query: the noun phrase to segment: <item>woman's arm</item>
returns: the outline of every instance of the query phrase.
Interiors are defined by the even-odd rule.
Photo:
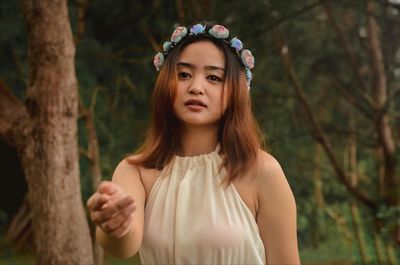
[[[98,227],[96,229],[96,239],[104,249],[112,255],[119,258],[128,258],[134,256],[138,251],[142,243],[144,220],[144,215],[145,193],[144,187],[141,181],[139,172],[137,167],[122,160],[116,168],[111,181],[119,187],[128,195],[132,198],[136,207],[132,215],[132,221],[128,232],[123,237],[116,237],[104,232],[103,230]]]
[[[300,264],[300,260],[298,250],[297,234],[296,215],[296,205],[294,196],[280,165],[277,160],[265,152],[261,151],[259,156],[257,178],[258,186],[258,208],[256,220],[260,231],[261,237],[265,247],[266,255],[266,260],[268,265],[296,265]]]

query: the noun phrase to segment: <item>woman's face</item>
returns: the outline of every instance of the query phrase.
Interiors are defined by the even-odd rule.
[[[215,46],[212,42],[206,41],[199,41],[191,44],[184,48],[179,57],[177,63],[177,72],[178,78],[177,89],[173,107],[175,114],[185,125],[206,126],[216,126],[226,108],[226,92],[224,100],[222,100],[222,95],[224,87],[225,73],[224,64],[225,66],[225,60],[223,52]]]

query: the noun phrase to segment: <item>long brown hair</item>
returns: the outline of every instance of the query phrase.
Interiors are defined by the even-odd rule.
[[[174,157],[178,150],[180,143],[180,123],[173,110],[173,104],[176,92],[177,82],[177,75],[176,64],[179,57],[184,48],[193,43],[201,41],[209,41],[213,43],[225,54],[225,86],[228,100],[226,109],[221,118],[219,123],[218,138],[223,156],[223,165],[228,173],[224,182],[230,183],[236,178],[243,175],[255,165],[258,150],[265,148],[261,131],[252,113],[250,96],[244,70],[239,58],[233,49],[226,42],[201,34],[192,36],[188,36],[178,43],[168,55],[157,79],[152,97],[152,108],[150,124],[143,145],[134,153],[140,155],[126,158],[127,162],[137,165],[141,165],[147,168],[163,169]]]

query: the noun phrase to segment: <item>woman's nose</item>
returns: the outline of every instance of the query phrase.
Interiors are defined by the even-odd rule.
[[[201,79],[200,81],[198,77],[196,80],[195,78],[191,84],[190,83],[189,89],[189,93],[194,94],[203,94],[204,92],[203,85],[201,81]]]

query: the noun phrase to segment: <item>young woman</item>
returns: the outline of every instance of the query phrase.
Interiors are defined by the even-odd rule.
[[[239,39],[229,37],[229,31],[221,25],[207,24],[198,24],[188,28],[179,26],[172,35],[171,40],[164,43],[164,51],[155,55],[154,66],[160,71],[153,94],[152,119],[146,140],[137,153],[122,160],[116,168],[111,182],[103,181],[87,203],[93,222],[97,225],[96,236],[103,248],[114,256],[122,258],[130,257],[139,252],[142,264],[300,264],[297,245],[296,206],[292,191],[278,162],[269,154],[262,150],[262,138],[252,114],[249,90],[254,58],[249,50],[245,49]]]

